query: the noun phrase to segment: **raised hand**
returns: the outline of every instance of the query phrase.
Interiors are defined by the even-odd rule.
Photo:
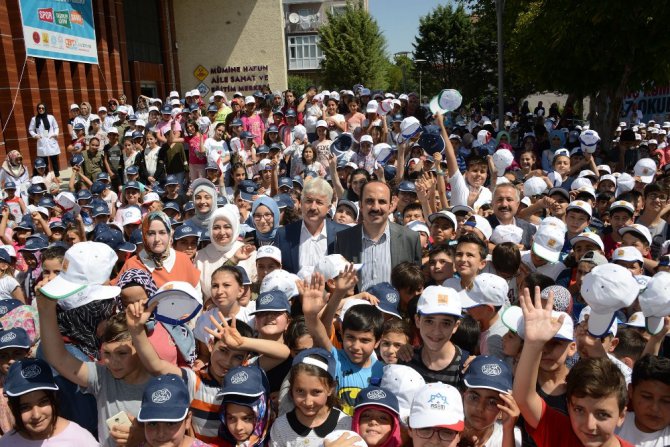
[[[135,333],[143,331],[146,323],[158,304],[156,301],[152,302],[149,306],[146,306],[147,300],[143,300],[129,304],[126,309],[126,317],[128,328],[131,333]]]
[[[552,312],[554,297],[551,291],[546,303],[543,307],[539,287],[535,287],[534,296],[532,300],[529,291],[526,287],[519,298],[520,306],[523,312],[525,335],[525,343],[537,343],[544,344],[553,338],[558,332],[566,315],[562,315],[558,318],[552,317]]]
[[[254,245],[250,244],[246,244],[242,246],[235,252],[234,258],[238,262],[243,261],[249,259],[251,255],[256,249]]]
[[[335,279],[335,288],[338,292],[345,293],[353,288],[357,284],[358,280],[357,274],[352,263],[345,267],[345,270],[338,275]]]
[[[503,401],[505,403],[497,405],[501,412],[501,421],[504,428],[511,430],[513,430],[517,420],[520,414],[520,410],[510,390],[509,394],[504,393],[500,393],[499,396]]]
[[[296,281],[297,286],[301,297],[302,297],[302,308],[304,314],[313,316],[318,314],[326,305],[325,293],[325,280],[323,275],[316,272],[312,274],[311,281]]]
[[[236,320],[234,317],[229,325],[223,315],[219,310],[218,315],[220,322],[214,316],[210,315],[210,320],[216,329],[215,331],[207,327],[204,330],[217,339],[221,340],[227,348],[234,350],[239,350],[244,343],[244,338],[236,328]]]

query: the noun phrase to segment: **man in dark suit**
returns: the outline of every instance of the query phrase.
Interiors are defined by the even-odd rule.
[[[488,220],[492,228],[494,228],[499,225],[515,225],[523,230],[523,234],[521,242],[526,250],[530,249],[532,242],[532,238],[536,231],[536,227],[527,221],[515,217],[519,207],[520,201],[520,194],[517,188],[510,183],[504,183],[496,186],[493,193],[492,202],[493,215],[489,216]]]
[[[296,273],[303,267],[316,265],[321,258],[334,253],[335,236],[338,232],[349,227],[334,222],[326,217],[332,200],[333,191],[331,186],[322,178],[316,178],[306,183],[301,195],[301,207],[303,219],[279,228],[273,244],[282,251],[282,268],[291,273]]]
[[[359,274],[359,290],[364,291],[373,285],[382,282],[389,282],[392,269],[397,265],[403,262],[410,262],[420,265],[422,252],[418,233],[391,222],[387,219],[391,212],[391,191],[387,184],[377,181],[367,182],[361,193],[360,206],[363,222],[355,226],[339,232],[336,236],[335,247],[335,253],[341,254],[349,261],[362,264]]]

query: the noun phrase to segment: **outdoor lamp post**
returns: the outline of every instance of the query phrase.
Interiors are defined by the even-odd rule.
[[[419,64],[427,62],[427,60],[423,59],[414,59],[414,63],[419,67],[419,101],[421,104],[422,100],[422,69],[420,64],[419,66]]]

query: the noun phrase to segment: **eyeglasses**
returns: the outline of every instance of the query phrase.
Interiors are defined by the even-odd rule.
[[[36,109],[40,110],[45,110],[45,107],[41,106]]]
[[[263,215],[258,214],[254,214],[253,217],[254,221],[266,220],[271,220],[274,218],[273,214],[269,213],[265,214],[261,214]]]
[[[419,438],[426,439],[430,439],[434,433],[437,433],[440,440],[445,441],[451,441],[455,439],[458,434],[458,432],[449,429],[435,428],[420,428],[415,430],[415,431]]]
[[[498,405],[501,404],[501,400],[493,398],[485,398],[485,409],[488,411],[493,411],[497,412],[501,410],[499,410]],[[484,398],[473,392],[466,392],[464,395],[464,402],[474,405],[479,405],[480,400]]]

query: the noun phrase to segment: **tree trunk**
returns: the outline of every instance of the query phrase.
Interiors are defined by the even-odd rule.
[[[612,141],[614,136],[614,132],[618,124],[622,107],[622,103],[626,93],[631,70],[630,66],[626,66],[618,85],[604,88],[591,95],[591,99],[589,119],[591,128],[597,131],[601,139],[601,147],[611,160]]]

